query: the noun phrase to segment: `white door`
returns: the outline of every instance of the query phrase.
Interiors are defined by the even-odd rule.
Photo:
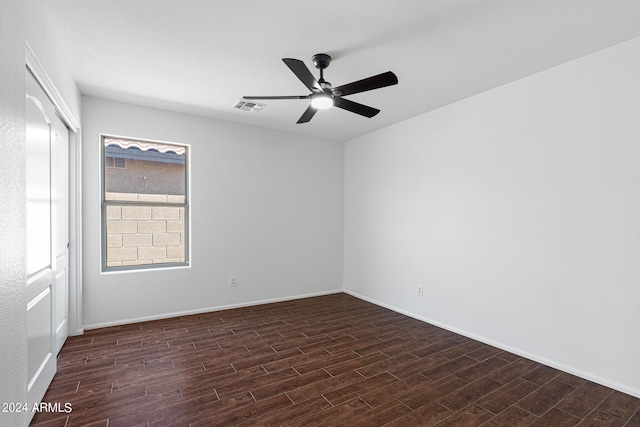
[[[28,401],[30,409],[34,403],[40,402],[56,371],[56,355],[68,334],[68,263],[67,259],[68,233],[68,131],[56,114],[53,104],[28,70],[26,76],[26,128],[27,174],[26,179],[27,211],[27,315],[28,337]]]
[[[56,354],[60,351],[69,334],[69,324],[68,320],[69,306],[69,277],[68,273],[69,227],[69,130],[56,114],[53,128],[54,132],[52,164],[53,172],[53,199],[54,219],[56,237],[55,242],[55,279],[53,291],[55,320]]]

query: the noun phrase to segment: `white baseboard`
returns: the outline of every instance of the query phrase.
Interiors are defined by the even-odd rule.
[[[393,306],[346,289],[345,288],[342,292],[371,303],[391,310],[396,312],[430,324],[503,350],[574,375],[633,396],[640,398],[640,390],[601,377],[569,366],[510,346],[469,332],[434,320]]]
[[[282,297],[270,299],[251,301],[226,305],[210,307],[206,307],[190,310],[166,313],[155,315],[126,319],[122,320],[85,325],[82,334],[86,330],[97,329],[107,327],[117,326],[129,324],[170,318],[205,313],[258,305],[272,303],[287,301],[312,297],[342,293],[341,288],[336,290]]]

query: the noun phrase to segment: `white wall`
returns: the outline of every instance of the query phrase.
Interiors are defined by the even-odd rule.
[[[0,16],[0,150],[0,201],[0,289],[0,371],[0,402],[26,402],[27,392],[27,342],[25,242],[26,238],[25,211],[26,142],[25,137],[25,81],[24,46],[25,30],[23,25],[24,13],[20,0],[3,1]],[[0,425],[25,426],[28,422],[27,413],[0,413]]]
[[[178,314],[338,291],[342,288],[343,164],[343,143],[301,136],[88,97],[82,99],[83,117],[84,318],[86,328]],[[180,269],[101,274],[99,133],[191,144],[191,268]],[[228,286],[229,275],[237,275],[238,285],[234,289]]]
[[[345,237],[344,286],[346,291],[481,340],[640,396],[640,39],[636,39],[345,143]],[[424,298],[417,297],[417,285],[424,285]]]
[[[40,7],[42,0],[24,0],[23,4],[25,8],[27,18],[24,22],[26,26],[26,40],[35,53],[39,62],[58,91],[75,119],[80,120],[80,109],[81,95],[74,78],[69,70],[65,56],[51,24],[51,19]]]

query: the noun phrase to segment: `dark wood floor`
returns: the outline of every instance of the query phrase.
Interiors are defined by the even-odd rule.
[[[48,403],[71,403],[71,413],[37,413],[31,425],[41,426],[336,426],[526,426],[640,426],[640,399],[636,398],[343,294],[325,296],[95,330],[68,339],[59,356],[57,373],[44,399]]]

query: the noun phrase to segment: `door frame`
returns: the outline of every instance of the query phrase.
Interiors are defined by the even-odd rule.
[[[79,335],[84,333],[82,302],[82,180],[82,155],[80,123],[72,112],[35,54],[29,43],[25,41],[25,62],[27,67],[53,103],[60,117],[69,129],[69,240],[70,244],[69,251],[69,335]]]

